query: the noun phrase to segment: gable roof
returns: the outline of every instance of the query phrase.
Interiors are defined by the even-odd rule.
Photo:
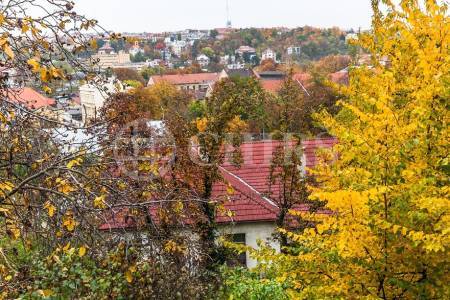
[[[165,75],[158,75],[150,77],[149,84],[155,84],[162,81],[165,81],[174,85],[196,84],[203,83],[209,83],[217,81],[219,78],[219,73],[197,73],[193,74],[187,74]]]
[[[262,78],[260,82],[264,90],[268,91],[269,92],[276,93],[280,90],[283,83],[284,79],[264,79]],[[299,83],[304,91],[307,92],[306,87],[310,84],[310,80],[313,79],[311,75],[307,73],[297,73],[293,74],[293,79]]]
[[[235,166],[231,161],[226,161],[218,168],[225,182],[217,182],[213,185],[212,196],[212,200],[219,200],[224,203],[224,211],[217,215],[216,220],[219,224],[253,222],[275,222],[279,211],[277,206],[273,200],[269,197],[278,198],[280,191],[279,186],[273,185],[269,196],[269,184],[270,168],[272,156],[277,147],[281,145],[292,146],[293,142],[285,144],[283,141],[265,140],[266,141],[250,142],[242,144],[240,148],[243,161],[239,167]],[[338,142],[335,138],[308,139],[302,142],[304,159],[306,168],[312,168],[317,165],[318,161],[316,151],[321,148],[330,148]],[[105,230],[120,229],[133,227],[134,223],[127,216],[123,211],[118,211],[109,218],[107,223],[103,224],[100,229]],[[298,205],[293,208],[300,211],[308,211],[308,205]],[[156,216],[157,206],[149,208],[152,215]],[[233,188],[233,193],[228,193],[229,185]],[[324,211],[321,213],[328,213]],[[230,216],[228,212],[232,213]]]
[[[24,88],[11,91],[8,95],[10,100],[23,105],[29,109],[39,109],[43,107],[53,106],[57,103],[55,100],[42,95],[33,89],[28,87],[24,87]]]

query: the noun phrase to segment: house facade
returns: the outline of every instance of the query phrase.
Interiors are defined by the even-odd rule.
[[[263,62],[265,60],[270,60],[268,59],[275,61],[277,60],[276,55],[276,53],[271,49],[269,48],[265,50],[262,53],[262,58]]]
[[[205,68],[209,65],[210,61],[210,58],[204,54],[200,54],[202,55],[197,56],[196,60],[199,65],[203,68]]]
[[[97,54],[93,55],[92,58],[94,61],[98,61],[98,65],[102,68],[106,69],[107,68],[112,68],[118,65],[122,65],[131,63],[130,54],[120,50],[117,54],[111,46],[109,42],[106,42],[104,46],[99,49]]]
[[[215,83],[221,78],[220,73],[198,73],[194,74],[187,74],[167,75],[163,75],[151,76],[148,82],[148,87],[156,84],[159,82],[166,82],[171,84],[175,86],[180,90],[184,90],[193,93],[197,99],[201,99],[205,98],[212,89]]]

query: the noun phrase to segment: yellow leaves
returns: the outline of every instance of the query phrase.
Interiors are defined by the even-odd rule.
[[[44,204],[44,208],[47,209],[48,216],[50,217],[50,218],[54,216],[56,209],[56,207],[49,201],[48,201]]]
[[[71,211],[67,211],[63,217],[62,222],[63,220],[63,226],[70,232],[74,231],[76,227],[79,223],[73,218],[73,212]]]
[[[53,291],[50,289],[45,289],[43,290],[39,290],[37,291],[40,296],[44,297],[48,297],[53,295]]]
[[[228,195],[232,195],[236,192],[235,191],[232,185],[230,184],[228,184],[227,187],[227,193]]]
[[[27,60],[27,64],[31,66],[32,67],[32,71],[35,73],[39,72],[40,68],[40,65],[38,61],[34,58],[31,58]]]
[[[80,157],[78,157],[72,160],[67,164],[67,168],[70,169],[71,169],[75,166],[80,166],[83,161],[84,160]]]
[[[1,12],[0,14],[0,25],[2,25],[5,21],[5,17]]]
[[[97,50],[98,46],[97,41],[96,39],[91,39],[90,41],[90,45],[91,49],[96,50]]]
[[[64,253],[68,253],[70,251],[71,247],[71,243],[69,242],[63,247],[62,251],[63,249]]]
[[[48,94],[52,93],[52,89],[46,85],[45,84],[42,88],[44,92]]]
[[[173,208],[175,213],[179,214],[183,212],[184,207],[183,202],[179,201],[175,203],[174,208]]]
[[[14,188],[14,186],[11,182],[5,181],[4,182],[0,182],[0,188],[1,190],[10,191]]]
[[[85,256],[87,250],[85,246],[81,246],[79,249],[78,253],[79,257],[81,257]]]
[[[228,130],[231,132],[235,132],[235,133],[243,131],[247,128],[247,123],[241,119],[239,115],[236,115],[232,120],[228,122]]]
[[[132,283],[134,278],[133,277],[132,273],[130,269],[130,267],[125,273],[125,278],[128,283]]]
[[[17,225],[11,222],[10,221],[7,225],[7,233],[13,240],[17,240],[21,235],[21,231],[20,230],[18,226],[17,228]]]
[[[165,244],[164,246],[164,250],[169,253],[174,254],[178,253],[183,254],[185,253],[185,246],[177,244],[176,242],[172,240],[168,240]]]
[[[14,59],[15,55],[12,49],[9,45],[10,44],[7,43],[3,44],[3,50],[7,56],[11,59]]]
[[[96,197],[93,202],[95,208],[99,209],[103,209],[106,208],[106,203],[105,201],[106,195],[103,195]]]
[[[51,77],[49,71],[48,72],[47,67],[44,66],[40,68],[40,75],[41,79],[43,82],[47,82],[49,81]]]
[[[28,25],[24,23],[22,26],[21,30],[22,34],[24,34],[30,30],[28,29],[30,29]]]
[[[208,120],[205,116],[204,118],[197,118],[196,122],[196,126],[198,130],[198,131],[202,133],[202,132],[206,131],[208,124]]]
[[[70,194],[71,192],[75,191],[75,188],[71,186],[71,184],[67,181],[57,177],[56,182],[58,185],[58,191],[66,195]]]
[[[156,176],[159,174],[159,166],[157,162],[143,161],[145,162],[140,163],[138,169],[139,167],[139,171],[148,172],[149,172]]]

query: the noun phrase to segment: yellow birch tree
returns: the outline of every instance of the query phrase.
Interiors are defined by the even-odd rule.
[[[360,35],[358,44],[372,55],[372,66],[355,68],[350,72],[350,85],[340,88],[343,95],[340,113],[335,117],[325,112],[318,115],[321,122],[340,142],[335,148],[336,162],[319,167],[314,173],[320,185],[313,189],[312,199],[326,201],[326,207],[333,213],[329,215],[301,215],[317,224],[299,234],[285,231],[290,238],[298,243],[298,255],[259,253],[261,259],[275,261],[266,268],[277,266],[279,282],[290,282],[292,298],[305,299],[448,299],[450,295],[449,280],[450,214],[449,187],[449,134],[450,58],[449,54],[450,28],[447,6],[434,1],[403,0],[396,4],[384,0],[383,4],[372,0],[374,12],[372,31]]]

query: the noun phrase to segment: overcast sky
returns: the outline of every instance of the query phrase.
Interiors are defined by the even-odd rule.
[[[88,17],[96,19],[107,29],[119,32],[158,32],[185,29],[209,29],[226,26],[226,0],[75,0],[75,11]],[[329,27],[336,26],[346,29],[370,28],[371,15],[370,0],[229,0],[231,20],[234,28],[253,27],[273,27],[277,26],[296,27],[306,25],[321,27]]]

